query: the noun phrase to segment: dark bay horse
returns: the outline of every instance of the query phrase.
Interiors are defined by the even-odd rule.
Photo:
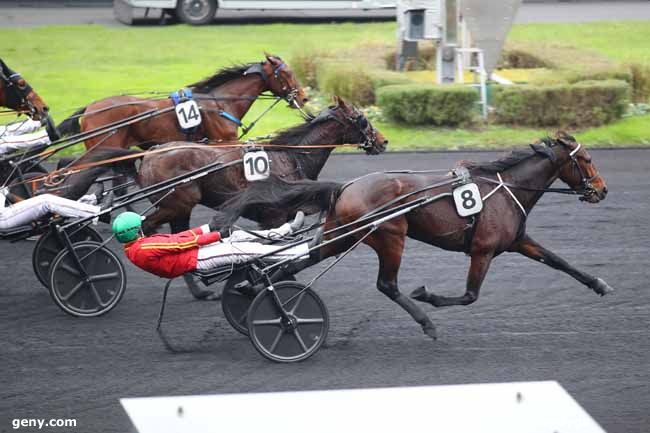
[[[180,129],[176,115],[173,110],[84,141],[86,148],[103,147],[126,148],[137,146],[144,148],[173,141],[196,141],[206,138],[213,141],[238,139],[238,123],[224,116],[224,112],[241,120],[261,93],[269,91],[275,96],[283,98],[293,107],[302,107],[307,98],[291,70],[279,57],[267,55],[265,62],[248,64],[222,69],[212,76],[188,86],[194,92],[194,98],[201,108],[202,122],[198,130],[189,135]],[[62,134],[70,134],[89,131],[151,111],[173,107],[173,102],[170,98],[150,100],[129,96],[115,96],[91,103],[76,112],[57,127]]]
[[[33,89],[20,74],[8,67],[4,61],[0,58],[0,106],[9,108],[19,113],[24,113],[30,116],[34,120],[43,120],[48,118],[48,114],[49,108],[42,99]]]
[[[335,98],[337,105],[327,109],[315,117],[308,117],[304,123],[281,132],[268,143],[293,146],[356,144],[371,155],[382,153],[389,142],[376,130],[362,113],[339,98]],[[143,224],[145,232],[150,232],[164,223],[170,223],[173,233],[188,229],[192,210],[198,203],[213,208],[222,204],[248,185],[244,175],[243,164],[210,174],[178,189],[160,202],[157,211],[147,217]],[[139,186],[145,187],[199,168],[218,160],[225,163],[242,158],[242,149],[237,147],[194,146],[145,156],[140,166],[137,177]],[[288,179],[316,179],[335,146],[296,149],[288,148],[267,148],[273,173]],[[287,221],[290,211],[274,208],[269,211],[262,207],[247,213],[247,217],[260,223],[265,227],[277,226]],[[205,291],[192,284],[189,275],[186,279],[194,296],[208,296],[210,292]],[[185,143],[170,143],[155,149],[178,146]],[[160,197],[151,197],[154,202]]]
[[[372,125],[361,112],[341,99],[335,98],[338,104],[325,110],[317,116],[307,118],[304,123],[281,132],[266,144],[274,144],[290,146],[327,145],[331,147],[293,149],[289,147],[267,148],[271,162],[272,172],[288,180],[307,179],[316,180],[336,144],[357,144],[371,155],[383,152],[388,142]],[[239,191],[247,187],[242,165],[219,171],[179,189],[161,202],[157,211],[146,218],[143,227],[146,232],[150,232],[164,223],[170,223],[173,232],[188,230],[192,209],[199,203],[211,208],[219,206]],[[242,149],[238,147],[195,146],[144,156],[136,179],[141,187],[146,187],[196,169],[218,160],[225,163],[242,158]],[[246,215],[268,228],[285,222],[289,216],[286,211],[266,213],[261,208]],[[187,143],[177,142],[155,148],[172,147]]]
[[[586,149],[571,137],[562,133],[553,139],[548,139],[526,151],[518,151],[496,161],[483,164],[463,162],[485,201],[483,209],[474,221],[459,216],[452,199],[448,196],[379,225],[363,242],[374,249],[379,259],[378,289],[408,312],[430,337],[435,338],[436,332],[433,323],[413,299],[439,307],[471,304],[477,300],[482,283],[493,259],[504,252],[515,252],[569,274],[601,296],[613,290],[606,282],[573,267],[564,260],[542,246],[525,233],[526,216],[554,181],[559,178],[585,201],[596,204],[607,195],[606,183],[599,174]],[[433,196],[451,190],[450,181],[439,187],[431,186],[450,178],[426,173],[388,173],[370,174],[346,185],[320,182],[285,182],[278,179],[256,183],[223,206],[225,218],[221,223],[230,223],[249,209],[259,206],[295,207],[299,205],[317,205],[328,211],[325,230],[330,230],[351,222],[389,202],[388,208],[426,196]],[[465,252],[471,259],[465,294],[451,297],[438,295],[421,287],[412,292],[409,298],[399,291],[397,278],[406,236],[451,251]],[[323,247],[307,263],[291,265],[283,274],[290,274],[318,261],[344,252],[363,236],[362,232]],[[325,239],[342,234],[338,232],[328,235]],[[501,178],[505,184],[499,187]]]

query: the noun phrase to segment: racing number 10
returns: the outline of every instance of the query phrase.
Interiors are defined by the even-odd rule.
[[[248,166],[248,170],[250,174],[255,175],[265,175],[268,170],[268,163],[267,159],[263,156],[255,156],[257,157],[250,158],[245,161]]]
[[[253,151],[246,152],[243,158],[244,172],[245,176],[248,181],[256,181],[263,180],[269,177],[270,173],[270,164],[267,152],[260,150]]]

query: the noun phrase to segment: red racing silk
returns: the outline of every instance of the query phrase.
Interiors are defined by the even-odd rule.
[[[155,275],[165,278],[174,278],[196,269],[199,246],[216,242],[222,239],[219,232],[211,232],[203,233],[202,228],[196,228],[175,234],[161,234],[140,238],[124,245],[125,253],[129,260],[138,267]]]

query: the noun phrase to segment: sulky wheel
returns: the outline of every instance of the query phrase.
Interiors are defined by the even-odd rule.
[[[284,281],[273,285],[273,290],[266,289],[257,295],[250,307],[247,321],[250,338],[255,348],[265,357],[273,361],[289,363],[305,360],[317,352],[327,337],[329,326],[329,318],[327,308],[318,295],[314,291],[300,283],[288,281]],[[286,318],[282,313],[282,309],[286,314]]]
[[[222,293],[221,304],[222,302],[222,310],[227,321],[236,331],[244,335],[248,335],[247,318],[248,310],[255,296],[253,293],[246,293],[237,289],[236,285],[246,280],[248,275],[247,271],[240,271],[232,274],[225,283]]]
[[[255,293],[249,293],[245,290],[240,291],[235,286],[241,282],[245,281],[248,273],[244,271],[234,273],[229,277],[224,286],[221,300],[222,306],[222,310],[227,321],[236,331],[248,337],[249,333],[247,322],[247,316],[249,308],[255,297]],[[289,276],[288,279],[295,280],[294,276]]]
[[[40,237],[35,245],[32,255],[32,262],[34,273],[43,286],[49,289],[49,278],[50,265],[55,257],[64,247],[57,235],[53,230],[49,230]],[[70,239],[73,244],[78,242],[89,241],[102,242],[102,236],[95,230],[88,226],[84,226],[70,235]]]
[[[126,286],[126,275],[123,265],[114,252],[97,242],[85,241],[73,245],[74,251],[81,261],[88,278],[84,278],[76,264],[69,249],[64,249],[52,261],[49,278],[50,282],[50,293],[55,303],[68,314],[79,317],[95,317],[106,313],[118,304],[124,293]]]

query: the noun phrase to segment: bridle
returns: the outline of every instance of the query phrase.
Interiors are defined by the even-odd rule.
[[[296,101],[300,89],[291,86],[286,78],[280,73],[288,67],[282,60],[279,65],[274,67],[269,61],[253,64],[249,69],[245,71],[244,75],[247,75],[251,73],[255,73],[259,74],[266,85],[270,89],[269,83],[271,78],[273,78],[278,81],[283,92],[282,98],[289,104],[300,108]],[[264,69],[264,63],[268,63],[272,65],[271,77],[267,73]]]
[[[576,156],[579,151],[583,146],[579,142],[575,149],[572,150],[569,154],[570,160],[576,168],[581,179],[581,189],[576,193],[581,193],[583,197],[580,199],[587,199],[595,194],[597,194],[597,190],[593,186],[592,182],[599,176],[597,174],[591,177],[587,177],[584,171],[580,165]],[[568,161],[564,163],[568,163]]]
[[[313,120],[320,119],[324,120],[328,119],[332,119],[336,121],[344,127],[351,126],[355,126],[363,138],[362,142],[358,144],[358,148],[367,152],[374,149],[377,143],[375,128],[371,126],[366,117],[361,113],[355,110],[356,115],[350,116],[343,116],[343,120],[339,118],[339,116],[335,115],[336,108],[332,108],[323,113],[322,113]]]
[[[26,107],[29,110],[31,118],[37,111],[35,107],[27,97],[32,90],[31,86],[26,82],[22,87],[19,83],[21,78],[21,74],[13,71],[0,60],[0,81],[4,82],[5,98],[5,103],[7,107],[16,110]]]

